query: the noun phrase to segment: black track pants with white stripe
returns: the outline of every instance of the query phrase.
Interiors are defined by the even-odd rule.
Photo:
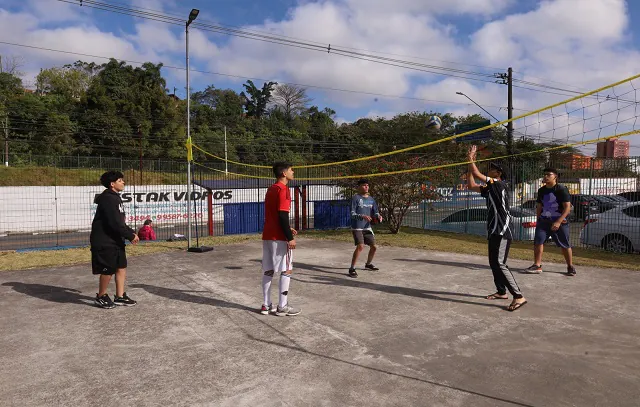
[[[493,274],[497,292],[503,296],[508,290],[514,298],[523,298],[514,276],[507,266],[506,264],[511,243],[511,240],[505,239],[502,236],[493,234],[489,238],[489,247],[488,245],[489,263]]]

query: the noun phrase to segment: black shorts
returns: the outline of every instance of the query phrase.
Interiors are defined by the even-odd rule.
[[[366,230],[352,230],[354,241],[355,245],[365,244],[369,246],[375,245],[375,237],[372,231]]]
[[[117,247],[111,247],[107,248],[91,248],[92,270],[93,274],[111,275],[115,274],[117,269],[122,269],[127,267],[127,261],[125,249]]]
[[[562,223],[557,231],[552,231],[553,220],[545,219],[538,219],[535,231],[534,242],[535,245],[543,245],[550,235],[557,247],[567,249],[571,248],[569,238],[570,228],[568,223],[566,220]]]

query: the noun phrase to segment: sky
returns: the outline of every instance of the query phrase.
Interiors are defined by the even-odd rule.
[[[523,115],[640,73],[640,32],[630,22],[640,19],[640,2],[619,0],[394,0],[208,0],[173,1],[165,0],[100,0],[104,3],[186,19],[192,7],[201,10],[196,22],[293,39],[301,43],[322,46],[322,51],[294,47],[203,30],[193,25],[189,32],[192,93],[209,85],[241,91],[243,83],[250,78],[260,87],[265,80],[305,85],[316,106],[333,108],[338,122],[351,122],[364,117],[392,117],[399,113],[416,111],[459,114],[485,113],[457,91],[465,94],[501,121],[507,118],[507,86],[496,83],[495,75],[513,68],[515,81],[513,91],[514,116]],[[31,85],[40,68],[59,66],[79,60],[105,62],[102,57],[112,57],[136,65],[140,62],[162,62],[168,89],[182,98],[186,97],[185,46],[184,23],[174,25],[96,9],[77,0],[0,0],[0,41],[21,46],[0,43],[0,55],[21,57],[24,84]],[[582,141],[639,129],[640,78],[604,91],[599,97],[582,98],[515,121],[515,137],[527,136],[542,141]],[[417,70],[357,59],[325,51],[328,45],[351,53],[365,53],[421,65]],[[630,136],[631,154],[640,156],[640,135]],[[581,149],[591,155],[595,149],[593,144]],[[75,53],[54,52],[25,46]]]

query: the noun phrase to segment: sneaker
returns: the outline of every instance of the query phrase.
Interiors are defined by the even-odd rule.
[[[371,263],[365,264],[365,269],[374,270],[372,271],[377,271],[380,269],[376,267]]]
[[[534,264],[532,265],[526,269],[524,271],[529,274],[539,274],[543,272],[541,265],[536,265]]]
[[[567,275],[571,276],[575,276],[577,274],[576,271],[575,267],[572,265],[567,267]]]
[[[277,308],[276,315],[279,316],[293,316],[299,314],[301,311],[287,304],[283,307],[278,306]]]
[[[138,303],[127,296],[126,291],[121,298],[116,295],[114,295],[114,299],[113,303],[120,306],[133,306],[137,304]]]
[[[275,314],[277,310],[276,305],[275,307],[272,303],[268,306],[264,304],[263,304],[261,308],[260,313],[264,315],[268,315],[270,313]]]
[[[114,303],[108,295],[109,294],[105,294],[99,297],[97,293],[94,301],[96,305],[102,308],[107,309],[111,309],[115,307]]]
[[[358,274],[355,268],[351,267],[350,269],[349,267],[349,276],[352,277],[358,277]]]

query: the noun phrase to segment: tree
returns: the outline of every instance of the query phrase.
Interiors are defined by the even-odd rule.
[[[196,106],[200,105],[208,108],[199,113],[207,117],[203,118],[208,126],[213,127],[219,125],[232,126],[237,125],[242,118],[245,98],[230,89],[216,89],[213,85],[209,85],[204,91],[200,91],[192,93],[192,100]]]
[[[402,172],[409,170],[445,164],[443,160],[434,156],[430,158],[418,157],[409,158],[405,157],[395,157],[364,161],[348,168],[345,174],[377,174],[401,171],[401,173],[375,176],[369,179],[371,187],[370,191],[377,201],[381,214],[386,220],[390,232],[394,234],[399,232],[405,215],[410,208],[426,200],[435,199],[441,197],[435,187],[442,185],[455,185],[460,178],[460,169],[441,168],[432,170]],[[350,179],[338,182],[343,188],[343,196],[347,199],[351,197],[355,180]]]
[[[277,83],[278,82],[265,82],[261,90],[257,88],[251,80],[247,80],[247,83],[243,85],[249,95],[249,98],[243,91],[241,95],[245,100],[245,107],[248,117],[253,117],[259,119],[263,117],[266,114],[267,108],[272,96],[272,92]]]
[[[311,98],[307,96],[307,89],[300,86],[288,84],[280,84],[275,89],[273,93],[273,102],[278,110],[279,108],[288,120],[290,120],[295,116],[302,114],[306,110],[307,106],[312,100]]]
[[[22,93],[22,82],[20,78],[11,74],[2,72],[0,75],[0,105],[6,103],[9,98],[17,96]]]
[[[0,73],[5,73],[16,76],[22,76],[23,72],[19,70],[24,64],[24,59],[19,56],[6,56],[0,55]]]
[[[36,79],[36,86],[40,95],[52,94],[56,95],[60,95],[68,99],[79,100],[86,92],[89,87],[92,78],[88,72],[82,69],[77,69],[68,65],[61,68],[56,67],[42,70],[38,75]]]

